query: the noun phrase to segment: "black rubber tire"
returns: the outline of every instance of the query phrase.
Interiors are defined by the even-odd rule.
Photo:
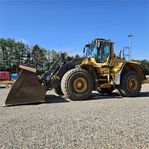
[[[102,87],[101,92],[104,96],[106,94],[107,95],[111,95],[113,91],[113,89],[107,88],[103,88]]]
[[[141,86],[141,81],[138,75],[135,71],[130,71],[122,77],[120,86],[118,87],[119,93],[122,95],[120,96],[131,97],[135,97],[139,95],[140,94]],[[137,83],[137,86],[135,90],[132,90],[130,89],[128,83],[129,85],[129,80],[132,78],[136,79]]]
[[[74,68],[76,69],[69,70],[63,77],[61,83],[61,88],[64,95],[72,100],[81,100],[88,99],[88,98],[90,95],[93,89],[94,82],[93,79],[89,73],[83,69],[79,68]],[[77,77],[82,77],[86,80],[87,84],[87,90],[86,88],[85,92],[76,92],[73,87],[73,83],[76,78],[79,78]]]
[[[61,89],[61,86],[59,84],[58,86],[54,88],[54,91],[56,94],[61,96],[64,95]]]

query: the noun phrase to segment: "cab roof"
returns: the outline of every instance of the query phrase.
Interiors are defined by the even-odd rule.
[[[108,40],[106,39],[101,38],[97,38],[93,40],[91,40],[93,41],[89,43],[84,46],[88,46],[92,43],[96,43],[102,41],[102,42],[115,43],[109,39]]]
[[[108,40],[106,39],[101,38],[97,38],[91,41],[93,42],[104,41],[104,42],[115,43],[109,39]]]

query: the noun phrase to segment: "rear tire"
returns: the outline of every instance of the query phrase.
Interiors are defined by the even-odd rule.
[[[120,93],[122,96],[133,97],[138,96],[140,94],[141,86],[141,80],[140,80],[138,75],[135,71],[131,71],[129,72],[122,77],[121,83],[118,89]]]
[[[83,69],[77,68],[70,70],[63,76],[61,83],[61,88],[64,95],[69,98],[73,100],[82,100],[87,99],[90,95],[93,89],[93,80],[91,76],[88,72]]]
[[[54,90],[54,91],[56,94],[61,96],[64,95],[61,89],[61,86],[59,85],[55,87]]]

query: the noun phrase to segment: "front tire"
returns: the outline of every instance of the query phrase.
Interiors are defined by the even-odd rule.
[[[94,82],[91,76],[88,72],[83,69],[79,68],[74,68],[76,69],[69,70],[63,77],[61,83],[61,88],[64,95],[69,98],[73,100],[82,100],[87,99],[90,95],[93,89],[93,82]]]
[[[141,86],[141,81],[138,75],[135,71],[131,71],[129,72],[122,77],[121,83],[119,87],[119,91],[122,96],[133,97],[138,96],[140,94]]]

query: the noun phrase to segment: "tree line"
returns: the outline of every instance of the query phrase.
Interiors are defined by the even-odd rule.
[[[16,67],[20,64],[27,64],[32,66],[36,68],[41,71],[44,71],[48,69],[59,56],[59,54],[56,50],[52,49],[53,50],[48,50],[39,46],[37,44],[31,47],[21,41],[16,41],[12,39],[6,39],[0,38],[0,71],[3,70],[7,71],[14,72],[16,71]],[[136,60],[140,63],[146,74],[147,75],[149,75],[149,61],[147,60]],[[79,55],[73,56],[69,56],[66,52],[64,53],[66,61],[69,61],[80,58]]]
[[[48,50],[39,46],[37,44],[31,47],[21,41],[16,41],[12,39],[2,39],[1,37],[0,42],[0,70],[15,72],[16,71],[16,67],[20,64],[27,64],[32,66],[41,71],[44,71],[48,69],[59,56],[59,54],[56,50],[52,49],[53,50]],[[65,52],[64,51],[65,59],[68,61],[70,61],[74,59],[79,58],[79,55],[71,56],[67,56],[69,55]]]
[[[141,60],[140,62],[142,67],[145,72],[146,75],[149,75],[149,61],[147,60]]]

